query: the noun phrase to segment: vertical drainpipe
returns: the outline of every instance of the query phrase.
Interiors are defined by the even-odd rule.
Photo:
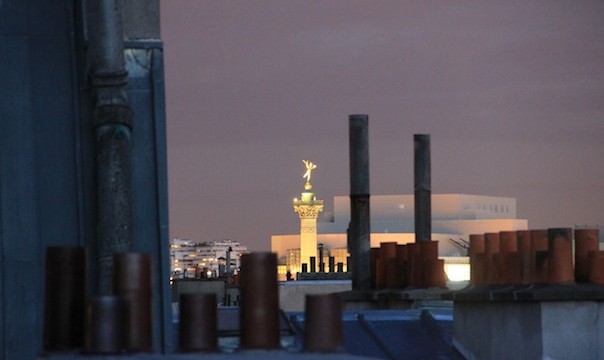
[[[117,0],[92,0],[88,2],[89,46],[90,75],[94,105],[92,117],[95,141],[96,173],[96,198],[97,204],[96,227],[96,238],[98,289],[99,294],[109,294],[112,290],[113,264],[112,259],[113,253],[130,251],[132,242],[131,168],[131,146],[132,112],[125,90],[128,75],[125,66],[121,12]]]
[[[352,282],[353,290],[371,290],[370,243],[369,168],[368,137],[368,115],[349,115],[349,141],[350,163],[350,184],[351,218],[348,231],[348,248],[351,255],[352,269]]]
[[[415,220],[415,242],[431,241],[431,172],[430,149],[430,135],[422,134],[414,134],[414,198]]]

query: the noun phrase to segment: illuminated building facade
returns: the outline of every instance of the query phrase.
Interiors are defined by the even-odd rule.
[[[170,247],[171,273],[173,277],[194,277],[196,267],[198,261],[196,251],[197,247],[197,243],[187,239],[172,239]]]
[[[236,241],[230,240],[208,241],[200,243],[192,241],[188,239],[172,239],[170,248],[171,266],[171,274],[173,278],[215,277],[223,275],[226,268],[227,258],[230,258],[230,268],[232,273],[236,273],[240,266],[240,261],[241,255],[248,252],[247,247],[241,245]]]

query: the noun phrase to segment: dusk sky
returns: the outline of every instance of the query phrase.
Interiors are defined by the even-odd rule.
[[[170,236],[200,241],[234,239],[254,250],[269,250],[271,234],[298,234],[300,222],[291,202],[303,189],[304,158],[318,165],[312,176],[313,191],[325,202],[325,211],[333,211],[333,195],[349,195],[348,114],[369,114],[370,187],[372,195],[413,194],[413,133],[431,134],[432,193],[456,193],[516,197],[519,218],[528,219],[530,229],[604,223],[604,1],[338,1],[229,1],[165,0],[161,2],[166,84]]]

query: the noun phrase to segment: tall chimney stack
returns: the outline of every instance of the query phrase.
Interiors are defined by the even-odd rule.
[[[351,218],[348,231],[348,248],[351,255],[352,269],[352,282],[353,290],[367,290],[371,289],[370,244],[369,170],[368,137],[368,115],[349,115],[350,180]]]
[[[430,135],[424,134],[414,134],[414,195],[415,217],[415,238],[416,242],[431,241],[431,176],[430,143]]]

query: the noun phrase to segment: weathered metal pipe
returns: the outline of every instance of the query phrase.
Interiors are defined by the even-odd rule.
[[[424,134],[414,134],[414,196],[415,218],[415,238],[416,242],[430,241],[432,236],[431,229],[431,165],[430,142],[430,135]]]
[[[86,252],[83,247],[73,246],[51,246],[46,249],[45,284],[45,301],[44,334],[43,346],[45,350],[65,350],[81,348],[84,346],[84,331],[86,299],[86,280],[87,276],[86,261]]]
[[[336,294],[317,294],[313,295],[306,295],[305,314],[304,351],[309,352],[316,352],[329,353],[342,351],[344,346],[343,337],[342,314],[343,307],[341,298]]]
[[[97,0],[88,2],[89,46],[89,56],[91,87],[95,102],[92,117],[96,146],[95,152],[96,164],[96,194],[97,204],[96,229],[98,292],[102,294],[111,294],[113,269],[112,258],[114,253],[130,251],[132,243],[131,167],[131,143],[132,111],[125,90],[128,75],[124,65],[123,31],[121,17],[121,10],[117,0]]]
[[[240,309],[241,346],[244,349],[276,349],[280,347],[278,290],[277,275],[277,259],[276,254],[267,252],[257,252],[242,255],[241,260],[240,285],[241,300]]]
[[[179,348],[180,352],[214,352],[218,350],[217,321],[217,301],[216,294],[212,293],[190,293],[180,295]]]
[[[352,273],[352,282],[353,290],[369,290],[371,286],[370,245],[370,206],[369,199],[370,195],[369,178],[368,119],[368,115],[349,115],[349,141],[351,218],[348,231],[348,248],[351,255],[352,266],[348,268]]]
[[[119,253],[114,255],[114,294],[127,300],[129,307],[129,316],[130,326],[128,336],[127,349],[132,352],[151,352],[153,349],[152,326],[152,258],[149,254],[137,253]]]
[[[120,6],[118,0],[96,0],[89,2],[88,6],[89,36],[90,44],[89,46],[90,56],[89,60],[92,67],[93,71],[103,74],[112,72],[117,69],[124,70],[123,35],[123,29]]]
[[[112,295],[96,296],[90,300],[88,313],[87,330],[86,352],[96,354],[118,354],[126,351],[128,345],[129,323],[129,307],[127,301],[120,297]]]

